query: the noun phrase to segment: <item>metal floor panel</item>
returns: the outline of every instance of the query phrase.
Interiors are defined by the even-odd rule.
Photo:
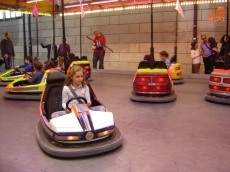
[[[145,103],[133,102],[129,98],[132,87],[133,76],[129,75],[101,74],[93,74],[94,81],[91,83],[100,101],[106,105],[110,111],[114,113],[116,124],[123,133],[124,141],[122,147],[114,151],[99,155],[90,157],[74,159],[60,159],[48,156],[39,147],[36,141],[35,132],[35,128],[39,118],[38,110],[39,102],[35,101],[19,101],[0,99],[0,172],[61,172],[65,171],[72,172],[146,172],[230,172],[230,115],[229,111],[230,107],[226,105],[212,103],[204,100],[204,94],[208,92],[208,80],[192,79],[186,79],[184,84],[174,86],[178,98],[174,102],[166,103]],[[2,96],[4,92],[4,88],[0,88],[0,95]]]

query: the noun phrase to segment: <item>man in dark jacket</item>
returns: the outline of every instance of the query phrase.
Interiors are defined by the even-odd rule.
[[[59,67],[62,68],[63,66],[65,53],[66,51],[67,59],[69,57],[70,53],[70,48],[69,44],[66,43],[66,38],[62,38],[62,44],[59,45],[58,52],[58,56],[59,60],[58,58],[59,63]],[[65,43],[65,48],[64,46]]]
[[[48,61],[53,60],[57,60],[57,55],[58,57],[57,52],[57,47],[52,41],[52,44],[50,44],[44,45],[41,41],[40,43],[42,47],[43,48],[47,48],[48,52],[47,57]]]
[[[7,70],[11,69],[12,65],[12,61],[14,57],[15,59],[15,54],[13,44],[11,40],[10,41],[11,35],[9,32],[6,32],[5,35],[5,40],[4,38],[1,42],[1,46],[2,56],[5,62],[5,69]]]

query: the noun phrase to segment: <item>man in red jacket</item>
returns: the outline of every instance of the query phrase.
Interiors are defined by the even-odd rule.
[[[104,37],[100,31],[95,31],[94,33],[95,37],[93,43],[93,44],[95,47],[93,55],[93,68],[96,69],[97,69],[97,63],[99,59],[99,69],[104,69],[104,62],[105,48],[106,40],[105,35]]]

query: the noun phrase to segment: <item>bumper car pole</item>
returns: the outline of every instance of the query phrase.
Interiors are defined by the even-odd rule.
[[[62,18],[62,24],[63,38],[64,53],[64,65],[65,73],[67,73],[66,61],[67,57],[66,47],[65,32],[65,24],[64,9],[64,0],[61,0],[61,4]]]
[[[150,57],[150,62],[151,66],[153,66],[154,60],[154,54],[153,39],[153,0],[151,0],[151,42],[150,53],[151,59]]]
[[[177,60],[177,35],[178,21],[178,12],[176,12],[176,18],[175,31],[175,40],[174,51],[174,55],[175,61],[174,61],[176,64]]]
[[[228,70],[229,64],[229,54],[228,56],[229,51],[230,41],[228,31],[229,17],[229,0],[227,0],[227,13],[226,26],[226,30],[227,40],[227,44],[225,53],[224,64],[224,70]]]

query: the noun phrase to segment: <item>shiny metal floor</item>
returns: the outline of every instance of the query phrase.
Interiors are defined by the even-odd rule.
[[[38,102],[34,101],[13,101],[1,99],[0,102],[0,172],[64,172],[62,171],[74,172],[78,171],[85,172],[230,172],[230,119],[229,106],[220,104],[211,103],[204,100],[204,94],[208,91],[207,80],[191,79],[187,79],[185,84],[181,85],[176,85],[175,89],[178,97],[174,102],[161,104],[141,103],[133,102],[129,100],[129,95],[132,88],[132,82],[133,76],[129,75],[97,74],[93,74],[94,81],[91,83],[99,99],[114,113],[116,124],[123,132],[124,140],[122,147],[114,151],[104,154],[96,156],[76,159],[60,159],[46,155],[39,147],[36,141],[35,134],[35,128],[36,124],[39,119],[38,108]],[[5,88],[0,88],[0,94],[3,94]]]

